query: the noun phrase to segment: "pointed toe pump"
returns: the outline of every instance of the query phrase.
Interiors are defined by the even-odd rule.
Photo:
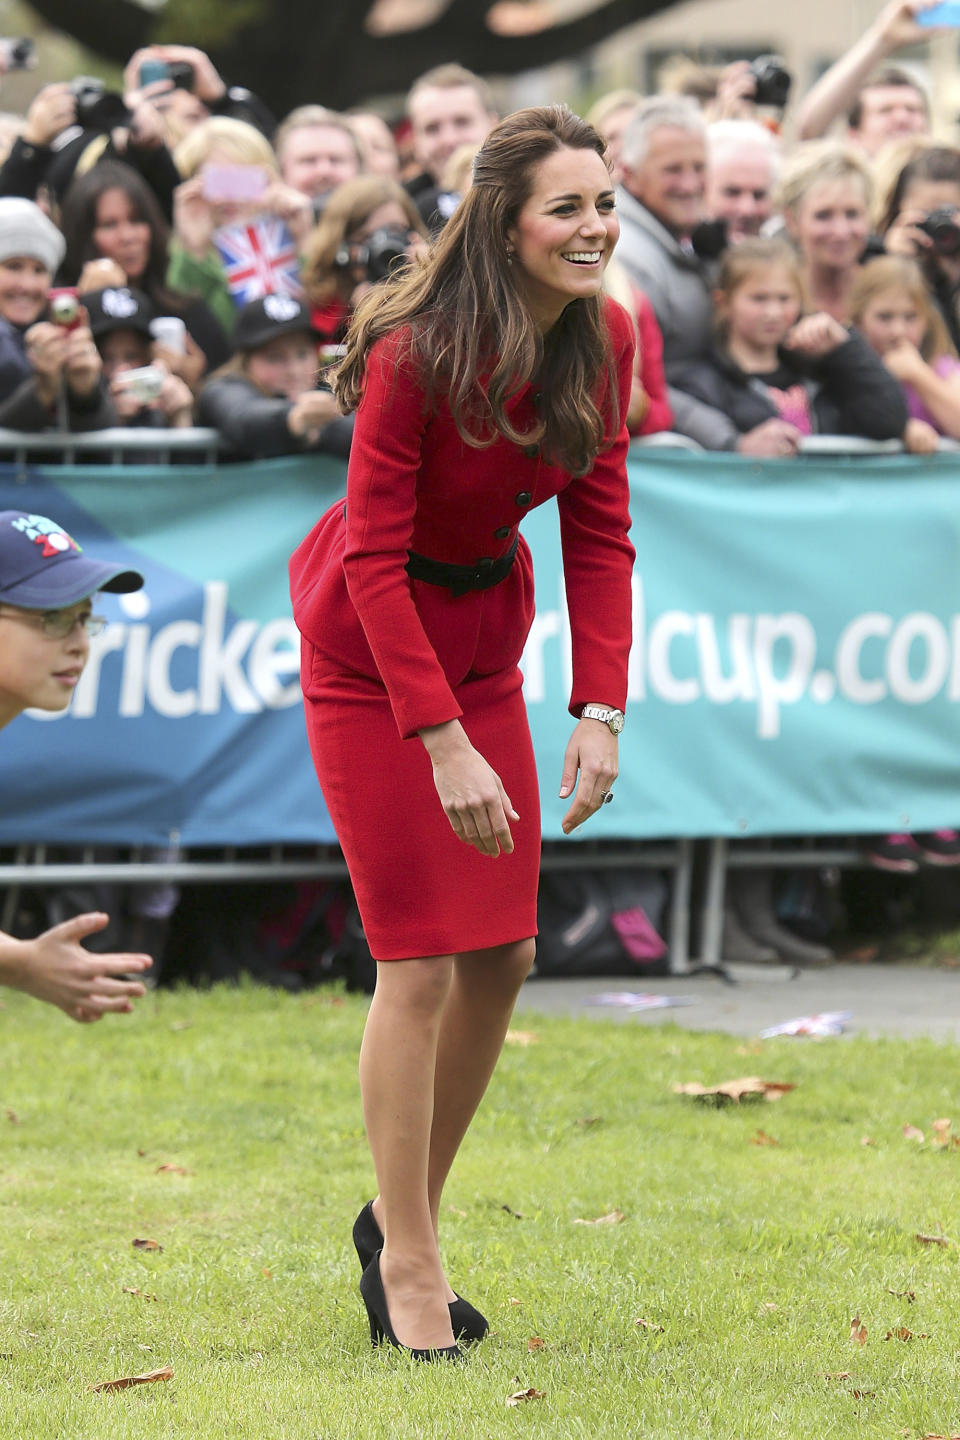
[[[391,1323],[380,1273],[380,1251],[377,1251],[361,1277],[359,1288],[367,1312],[370,1329],[371,1343],[375,1346],[385,1342],[409,1355],[415,1360],[428,1363],[439,1361],[461,1362],[465,1359],[464,1353],[457,1344],[448,1347],[420,1348],[407,1346],[398,1340]]]
[[[383,1235],[373,1214],[371,1201],[362,1209],[353,1226],[353,1241],[362,1269],[366,1271],[374,1257],[383,1245]],[[457,1295],[456,1299],[448,1305],[454,1337],[458,1341],[479,1341],[488,1333],[489,1325],[482,1313],[466,1300]]]

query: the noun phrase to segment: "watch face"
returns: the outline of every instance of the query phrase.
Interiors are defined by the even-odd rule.
[[[618,735],[624,728],[624,717],[621,712],[615,711],[611,716],[608,722],[609,728],[614,735]]]

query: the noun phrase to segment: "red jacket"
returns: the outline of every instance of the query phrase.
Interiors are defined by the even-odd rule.
[[[634,427],[631,433],[637,437],[670,430],[673,424],[673,415],[669,399],[663,364],[663,339],[652,304],[642,291],[633,286],[635,316],[638,333],[637,372],[650,403],[640,425]]]
[[[295,620],[304,636],[303,692],[337,694],[337,685],[381,681],[403,737],[462,715],[454,690],[469,678],[517,665],[534,613],[531,558],[523,539],[509,576],[496,587],[454,598],[448,589],[410,578],[405,569],[410,549],[437,561],[467,564],[506,553],[527,510],[558,496],[565,583],[573,641],[573,685],[569,708],[576,715],[588,701],[625,706],[631,629],[631,579],[634,551],[628,537],[627,431],[623,425],[586,476],[577,479],[499,436],[487,449],[472,448],[461,439],[446,403],[428,407],[422,384],[407,354],[408,332],[401,329],[371,347],[349,463],[345,523],[342,501],[330,509],[290,559]],[[619,304],[606,300],[621,413],[625,413],[633,369],[634,326]],[[525,429],[533,420],[535,395],[529,384],[508,405],[509,414]]]

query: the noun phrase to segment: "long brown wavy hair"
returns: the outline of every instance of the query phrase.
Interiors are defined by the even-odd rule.
[[[444,395],[463,440],[475,448],[490,446],[500,435],[522,447],[537,443],[548,460],[577,475],[588,471],[602,445],[613,438],[620,424],[608,329],[601,295],[571,301],[546,336],[542,335],[519,291],[507,253],[507,235],[532,191],[536,167],[557,149],[592,150],[605,159],[605,143],[595,129],[562,105],[519,110],[494,127],[476,156],[472,186],[422,264],[377,286],[357,307],[335,384],[338,400],[347,411],[359,405],[369,350],[375,341],[401,327],[410,326],[410,358],[426,381],[429,398]],[[507,402],[531,380],[541,393],[537,420],[528,431],[518,430],[506,413]]]

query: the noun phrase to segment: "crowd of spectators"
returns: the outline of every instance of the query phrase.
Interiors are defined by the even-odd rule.
[[[0,425],[20,430],[213,426],[238,459],[318,451],[348,456],[352,417],[339,414],[324,376],[337,360],[357,300],[397,266],[415,264],[470,185],[472,159],[498,115],[487,82],[456,63],[440,66],[414,82],[403,115],[327,109],[322,94],[278,121],[255,95],[221,77],[207,55],[189,46],[156,45],[131,56],[119,95],[88,79],[42,87],[24,116],[10,119],[0,173]],[[786,104],[789,81],[776,61],[735,63],[708,82],[688,77],[652,96],[622,89],[597,98],[587,115],[607,140],[622,236],[604,284],[634,317],[638,346],[628,425],[636,437],[671,431],[709,450],[789,459],[817,432],[902,442],[909,451],[927,454],[960,430],[960,149],[932,133],[930,100],[915,72],[889,63],[899,50],[938,35],[916,18],[931,0],[891,0],[869,29],[806,95]],[[891,869],[960,862],[960,836],[946,831],[935,837],[877,837],[871,853]]]

